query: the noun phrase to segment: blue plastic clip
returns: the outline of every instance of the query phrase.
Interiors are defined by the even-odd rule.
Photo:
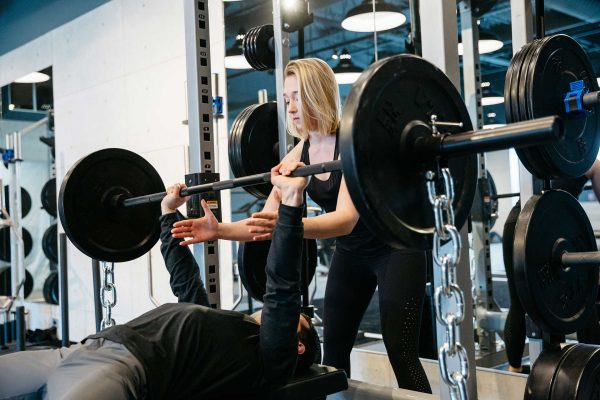
[[[579,80],[570,83],[570,91],[566,95],[564,99],[565,110],[569,114],[583,116],[587,116],[588,112],[584,107],[582,102],[583,96],[590,91],[586,89],[583,80]]]
[[[2,159],[4,163],[7,163],[12,161],[14,157],[14,149],[6,149],[2,155]]]
[[[222,115],[223,113],[223,97],[221,96],[214,96],[213,99],[212,107],[213,115]]]

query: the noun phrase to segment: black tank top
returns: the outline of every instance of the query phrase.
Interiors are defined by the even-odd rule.
[[[371,234],[360,217],[354,228],[350,234],[336,238],[336,251],[341,250],[341,251],[350,252],[354,255],[369,257],[380,255],[393,249]],[[342,171],[333,171],[327,180],[320,180],[313,175],[307,187],[307,193],[321,208],[327,212],[331,212],[336,210],[337,200],[341,182],[342,175]],[[307,139],[304,143],[300,161],[307,165],[310,165],[309,149],[310,144]],[[338,133],[336,133],[336,141],[333,160],[337,160],[339,155],[338,142]]]

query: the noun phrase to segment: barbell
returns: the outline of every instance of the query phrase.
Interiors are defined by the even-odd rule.
[[[468,217],[476,188],[477,168],[475,153],[509,148],[515,146],[538,146],[564,138],[562,119],[554,116],[521,122],[490,130],[473,131],[468,113],[459,93],[447,77],[434,65],[419,57],[405,54],[383,59],[367,69],[352,87],[343,111],[340,129],[340,146],[341,160],[299,168],[294,175],[304,176],[342,170],[353,201],[368,228],[390,246],[398,248],[430,249],[434,223],[426,182],[427,171],[433,171],[433,178],[440,185],[440,169],[448,166],[454,179],[455,225],[460,228]],[[92,258],[104,261],[121,262],[136,258],[148,251],[158,239],[160,229],[157,222],[161,210],[157,203],[165,196],[164,185],[159,175],[148,162],[134,153],[120,149],[105,149],[91,154],[78,161],[65,175],[59,194],[59,214],[66,233],[75,246]],[[180,192],[183,196],[270,182],[270,173],[262,173],[224,181],[190,187]]]
[[[561,190],[551,190],[530,198],[522,208],[516,224],[513,248],[513,256],[516,288],[523,307],[536,325],[546,332],[562,334],[569,334],[581,329],[595,312],[598,289],[598,269],[600,258],[593,229],[585,212],[579,202],[570,194]]]
[[[522,121],[549,115],[558,115],[563,119],[565,126],[565,140],[533,148],[520,148],[515,150],[524,166],[535,176],[542,179],[571,178],[583,176],[597,156],[600,139],[600,119],[598,115],[599,91],[595,73],[587,54],[575,40],[563,33],[538,39],[524,46],[513,58],[506,74],[504,92],[506,117],[508,122]]]

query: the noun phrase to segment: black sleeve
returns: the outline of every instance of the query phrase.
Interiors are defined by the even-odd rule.
[[[264,371],[265,385],[270,386],[281,384],[293,376],[297,360],[297,350],[298,344],[297,329],[301,305],[300,288],[303,230],[302,218],[304,209],[282,205],[279,209],[279,217],[273,235],[266,268],[267,280],[261,319],[260,342]]]
[[[178,298],[178,302],[192,303],[209,307],[208,297],[200,275],[199,268],[191,252],[187,246],[180,246],[179,243],[183,240],[172,238],[171,231],[173,223],[184,218],[179,213],[169,213],[161,216],[159,220],[161,225],[161,232],[160,236],[161,244],[161,252],[167,269],[170,275],[170,284],[172,291]]]

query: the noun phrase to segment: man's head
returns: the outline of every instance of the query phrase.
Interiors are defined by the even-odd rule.
[[[309,368],[312,364],[321,362],[321,350],[319,337],[314,327],[310,318],[306,314],[301,314],[299,319],[298,334],[298,355],[296,371],[301,372]]]

